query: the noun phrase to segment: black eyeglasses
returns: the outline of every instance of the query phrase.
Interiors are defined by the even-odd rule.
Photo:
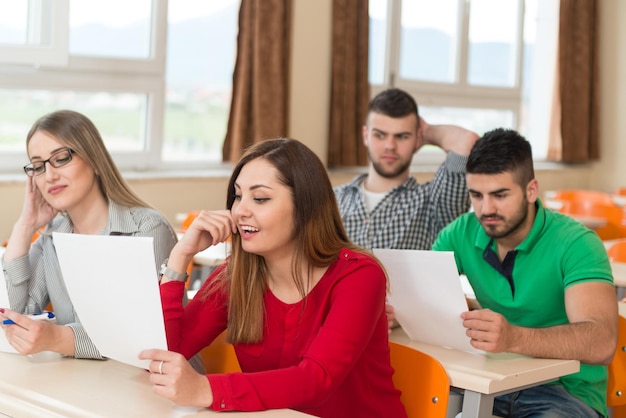
[[[23,167],[24,171],[29,177],[33,177],[38,176],[46,172],[46,168],[45,164],[48,163],[55,168],[59,168],[64,166],[68,164],[72,159],[72,155],[76,152],[69,148],[63,148],[53,153],[47,160],[39,161],[34,162]]]

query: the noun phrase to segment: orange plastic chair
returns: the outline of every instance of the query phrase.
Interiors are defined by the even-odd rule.
[[[203,361],[205,368],[206,374],[217,374],[235,372],[242,372],[234,349],[234,347],[225,341],[226,330],[219,335],[215,339],[211,344],[200,351],[200,355]]]
[[[593,190],[577,189],[567,189],[563,190],[557,190],[554,194],[553,199],[572,202],[582,202],[590,204],[599,204],[612,205],[614,204],[612,196],[608,193]]]
[[[607,406],[611,408],[613,418],[626,418],[626,318],[620,315],[618,319],[618,342],[614,357],[608,367],[607,403]]]
[[[600,203],[590,200],[586,201],[580,200],[574,200],[570,201],[563,201],[563,205],[558,210],[559,212],[570,215],[586,216],[602,218],[608,221],[606,225],[594,230],[602,240],[612,240],[626,237],[626,213],[623,208],[616,205],[611,201],[610,203]]]
[[[611,262],[617,262],[626,263],[626,240],[622,240],[616,242],[609,247],[607,251],[609,258]]]
[[[407,346],[390,341],[391,364],[395,371],[393,377],[394,386],[402,392],[401,399],[409,418],[445,418],[446,416],[450,388],[448,376],[443,366],[434,357]]]
[[[622,196],[626,196],[626,187],[618,187],[614,192],[615,195]]]
[[[199,214],[199,211],[191,211],[187,213],[185,218],[181,224],[180,232],[184,233]],[[186,283],[186,288],[188,288],[192,277],[195,265],[193,261],[189,263],[187,269],[187,273],[189,277]]]
[[[181,226],[181,232],[185,232],[198,215],[200,211],[191,211],[187,213],[186,218],[182,221]]]

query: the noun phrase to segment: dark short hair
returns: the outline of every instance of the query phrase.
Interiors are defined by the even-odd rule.
[[[465,171],[469,174],[498,174],[506,172],[511,172],[515,177],[517,182],[523,187],[527,185],[534,177],[534,171],[531,144],[515,130],[502,128],[498,128],[485,133],[481,138],[478,138],[469,155]]]
[[[418,106],[414,98],[410,94],[400,89],[393,88],[382,91],[374,97],[369,104],[367,113],[374,112],[394,118],[400,118],[412,114],[416,115],[419,124],[419,115]]]

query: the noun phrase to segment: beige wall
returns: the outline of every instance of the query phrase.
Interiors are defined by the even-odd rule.
[[[599,54],[600,104],[601,108],[600,117],[601,161],[593,165],[591,180],[593,186],[601,190],[609,191],[621,186],[626,186],[626,120],[624,116],[626,109],[626,80],[624,76],[626,72],[626,28],[623,23],[626,16],[626,3],[622,0],[599,0],[599,43],[600,47]]]
[[[577,187],[582,188],[593,188],[609,191],[620,185],[626,185],[626,164],[619,158],[626,155],[626,141],[619,141],[622,135],[626,136],[626,118],[620,118],[620,114],[625,108],[626,81],[620,75],[626,74],[626,53],[618,56],[617,51],[626,51],[626,27],[620,24],[621,18],[626,18],[626,2],[619,0],[600,0],[600,65],[602,114],[600,121],[601,128],[602,158],[601,162],[585,167],[575,167],[555,170],[538,167],[537,174],[542,190]],[[326,162],[326,135],[329,117],[328,106],[330,98],[330,23],[332,0],[295,1],[294,45],[292,71],[292,87],[290,125],[289,136],[303,141]],[[130,183],[140,195],[164,213],[172,223],[176,224],[176,214],[200,208],[219,209],[224,208],[227,175],[219,177],[214,176],[167,179],[129,179]],[[23,193],[23,180],[0,183],[0,194],[2,201],[0,208],[0,242],[8,238],[13,223],[19,214]],[[356,172],[330,172],[333,184],[340,184],[352,178]],[[428,172],[415,173],[419,181],[428,181],[433,175]]]

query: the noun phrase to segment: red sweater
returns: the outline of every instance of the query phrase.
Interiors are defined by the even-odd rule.
[[[207,376],[212,388],[214,399],[211,409],[250,411],[284,408],[290,408],[321,417],[407,417],[400,400],[400,392],[393,387],[385,309],[386,277],[382,269],[371,257],[343,249],[341,254],[303,301],[293,304],[282,303],[268,290],[264,298],[266,313],[266,328],[262,342],[255,344],[236,344],[235,349],[243,373],[215,374]],[[189,358],[207,345],[226,328],[227,314],[226,309],[227,295],[221,294],[203,301],[197,296],[184,309],[181,304],[184,287],[181,282],[169,282],[160,286],[169,348]],[[205,286],[216,276],[215,271],[207,280]]]

